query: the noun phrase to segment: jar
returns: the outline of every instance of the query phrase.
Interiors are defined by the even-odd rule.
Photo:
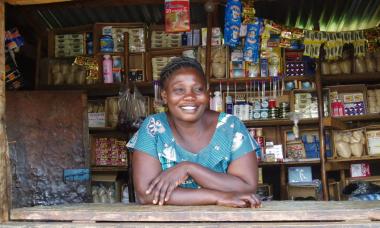
[[[103,35],[100,39],[100,51],[103,52],[113,52],[114,46],[114,44],[112,36],[108,35]]]

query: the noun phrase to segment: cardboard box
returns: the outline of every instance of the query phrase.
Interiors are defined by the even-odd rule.
[[[379,156],[380,154],[380,130],[375,130],[367,129],[366,131],[368,155],[373,156]],[[379,127],[380,129],[380,126],[378,126]]]
[[[88,113],[89,128],[102,128],[106,127],[106,114],[105,112],[101,112],[99,113]]]
[[[298,185],[288,184],[287,188],[288,192],[288,199],[291,200],[321,200],[322,196],[319,186],[314,184],[315,183],[309,183],[311,184],[306,184]]]
[[[371,176],[370,167],[368,163],[361,163],[359,164],[352,164],[350,165],[350,169],[351,177],[366,177]]]

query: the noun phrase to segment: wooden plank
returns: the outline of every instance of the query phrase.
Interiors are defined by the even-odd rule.
[[[262,208],[235,208],[215,206],[171,206],[108,204],[78,204],[54,206],[43,206],[37,207],[12,209],[11,214],[11,220],[15,221],[19,220],[26,221],[70,221],[81,220],[105,222],[279,222],[290,221],[294,222],[303,221],[344,221],[367,220],[380,220],[380,201],[374,201],[365,202],[361,201],[297,201],[274,201],[270,202],[264,202]]]
[[[5,55],[5,51],[4,42],[1,42],[0,47],[0,70],[1,74],[0,85],[0,223],[3,222],[8,221],[9,217],[10,199],[10,168],[9,153],[8,142],[6,133],[5,118]],[[5,28],[4,24],[5,16],[5,8],[4,3],[2,0],[0,3],[0,40],[5,41]]]
[[[377,72],[367,72],[365,73],[357,73],[349,74],[329,75],[323,75],[322,78],[322,82],[324,85],[339,84],[343,84],[364,83],[374,83],[372,82],[378,83],[380,79],[380,74]]]
[[[343,122],[340,119],[331,117],[324,117],[323,120],[323,125],[326,127],[333,128],[331,129],[338,130],[344,130],[348,129],[348,126]]]
[[[121,227],[132,228],[164,227],[169,228],[178,228],[182,227],[187,228],[232,228],[230,227],[239,228],[285,228],[310,228],[308,227],[317,228],[338,228],[342,227],[361,228],[374,228],[380,226],[380,222],[358,221],[360,222],[303,222],[295,223],[291,222],[281,223],[233,223],[230,222],[222,223],[215,222],[215,223],[208,222],[204,223],[138,223],[134,222],[128,223],[85,223],[76,223],[74,224],[69,222],[63,223],[65,222],[10,222],[2,225],[3,228],[25,227],[34,228],[70,228],[74,227],[79,228],[89,228],[87,227],[96,228],[102,228],[106,227],[111,228],[117,228]]]

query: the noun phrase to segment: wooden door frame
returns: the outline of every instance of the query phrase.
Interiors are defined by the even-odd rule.
[[[0,70],[1,74],[0,87],[0,223],[9,221],[10,197],[10,187],[11,183],[10,174],[10,164],[8,143],[7,139],[5,123],[5,41],[5,6],[4,1],[0,1],[0,38],[1,42],[0,47]]]

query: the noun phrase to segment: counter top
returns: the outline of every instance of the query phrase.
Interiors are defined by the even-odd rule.
[[[380,201],[370,201],[366,202],[362,201],[274,201],[270,202],[263,202],[262,208],[233,208],[217,206],[166,206],[126,204],[77,204],[50,206],[39,206],[27,208],[19,208],[11,210],[11,221],[72,221],[115,222],[215,222],[219,223],[228,222],[297,222],[324,221],[324,222],[345,221],[371,221],[380,220]]]

